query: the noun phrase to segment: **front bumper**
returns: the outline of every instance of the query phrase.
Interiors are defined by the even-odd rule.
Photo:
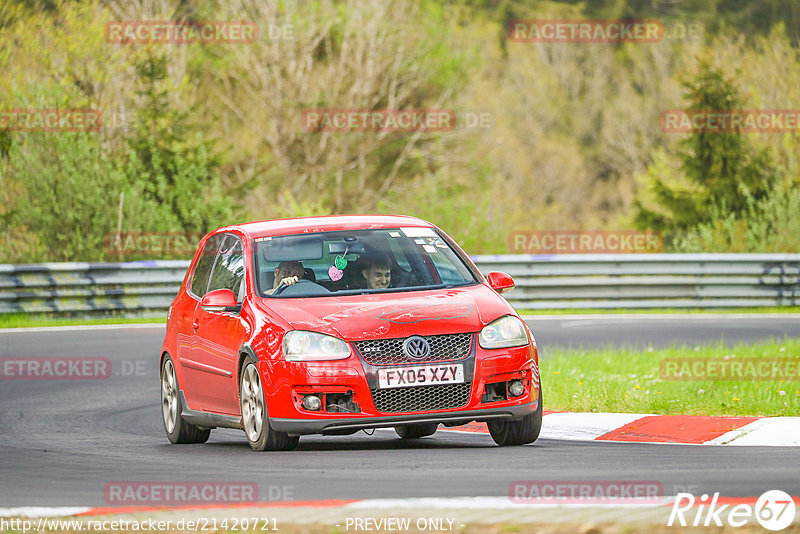
[[[531,345],[490,351],[481,349],[474,338],[468,358],[452,361],[464,366],[465,383],[439,386],[401,387],[381,390],[378,383],[378,366],[367,363],[358,352],[347,360],[315,363],[285,362],[278,360],[260,361],[269,407],[270,426],[275,430],[295,435],[354,432],[360,429],[391,427],[402,424],[425,423],[443,423],[454,426],[472,421],[485,421],[503,419],[519,419],[538,410],[539,379],[535,345]],[[322,411],[308,411],[302,404],[303,396],[311,394],[327,399],[331,395],[339,395],[344,402],[343,409],[328,410],[324,399]],[[505,383],[513,379],[523,379],[525,393],[513,398],[504,394]]]
[[[292,435],[317,434],[345,430],[354,430],[391,427],[402,424],[419,423],[458,423],[465,424],[472,421],[484,422],[492,420],[517,419],[535,413],[539,408],[537,399],[530,403],[520,405],[442,413],[413,414],[401,415],[386,415],[378,417],[358,417],[315,419],[292,419],[270,418],[270,425],[272,429]]]

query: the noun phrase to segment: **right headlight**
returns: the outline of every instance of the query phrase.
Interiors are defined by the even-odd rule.
[[[350,356],[351,352],[349,345],[342,340],[332,336],[314,332],[299,330],[294,330],[286,333],[282,343],[284,357],[288,361],[322,361],[346,359]]]
[[[486,326],[480,331],[479,338],[479,343],[482,348],[487,349],[494,349],[521,346],[527,345],[529,342],[525,326],[521,320],[514,316],[508,315],[498,319]]]

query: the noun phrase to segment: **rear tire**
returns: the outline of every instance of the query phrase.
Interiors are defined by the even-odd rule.
[[[244,363],[240,378],[240,401],[244,431],[252,448],[257,451],[280,451],[293,450],[299,442],[299,436],[290,436],[286,433],[273,430],[270,426],[266,401],[259,372],[255,360],[249,356]]]
[[[401,439],[416,439],[429,436],[435,433],[438,427],[438,423],[422,423],[420,424],[399,425],[394,427],[395,431]]]
[[[497,445],[502,446],[512,446],[528,444],[535,442],[540,433],[542,422],[542,393],[540,384],[537,411],[518,420],[506,421],[492,421],[488,422],[488,428],[491,436]]]
[[[171,357],[167,355],[162,361],[161,374],[161,386],[162,418],[167,436],[170,442],[174,444],[205,443],[209,438],[212,429],[199,427],[191,424],[182,419],[181,415],[183,407],[177,378]]]

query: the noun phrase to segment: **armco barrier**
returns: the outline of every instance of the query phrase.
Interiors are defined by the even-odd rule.
[[[483,273],[495,270],[506,272],[514,278],[517,287],[507,297],[516,308],[532,309],[596,308],[695,308],[777,306],[800,306],[800,254],[572,254],[568,255],[519,255],[477,256],[472,258]]]
[[[800,306],[800,254],[646,254],[582,255],[509,255],[472,257],[482,272],[503,271],[513,276],[517,289],[505,295],[513,305],[520,309],[696,307]],[[143,261],[123,263],[71,263],[24,265],[0,265],[0,313],[54,312],[60,314],[79,314],[164,315],[184,277],[188,261]]]
[[[0,313],[20,313],[53,312],[60,314],[87,314],[95,315],[116,313],[120,315],[136,315],[157,312],[164,315],[178,290],[190,263],[186,261],[143,261],[123,263],[59,263],[20,265],[0,265]]]

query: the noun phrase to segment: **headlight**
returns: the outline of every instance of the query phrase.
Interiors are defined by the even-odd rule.
[[[335,337],[313,332],[298,330],[288,331],[283,340],[283,353],[286,361],[320,361],[345,359],[349,357],[351,353],[350,347],[343,341]]]
[[[525,327],[521,320],[511,315],[499,318],[483,328],[479,335],[479,343],[482,348],[487,349],[492,349],[503,348],[527,345],[529,342]]]

